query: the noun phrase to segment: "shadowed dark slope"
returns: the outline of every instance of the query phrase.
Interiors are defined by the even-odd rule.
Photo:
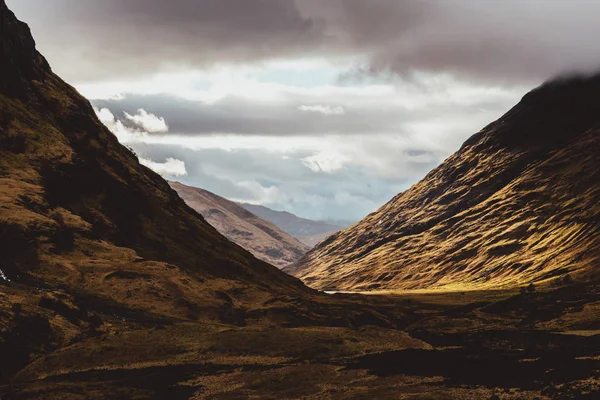
[[[142,165],[98,120],[89,102],[53,73],[43,57],[37,52],[28,28],[0,1],[0,336],[1,382],[41,354],[125,324],[140,326],[170,324],[176,321],[215,321],[221,323],[245,324],[247,319],[259,320],[269,313],[263,302],[289,296],[304,298],[314,293],[298,280],[257,259],[222,236],[180,198],[161,177]],[[251,318],[245,313],[253,309]]]
[[[70,251],[76,247],[78,240],[104,240],[118,246],[131,248],[144,258],[176,264],[188,272],[204,276],[235,278],[287,291],[293,288],[303,291],[301,285],[264,263],[257,261],[245,251],[226,240],[197,213],[187,206],[162,178],[139,163],[134,155],[118,143],[117,139],[98,121],[89,103],[72,88],[55,75],[35,48],[27,26],[17,21],[5,5],[0,5],[1,82],[0,124],[2,186],[5,198],[3,218],[8,230],[23,228],[23,235],[29,234],[36,251],[57,254],[62,250],[35,237],[35,233],[51,235],[62,225],[73,225],[73,238],[68,245]],[[5,265],[7,275],[15,277],[20,273]],[[31,231],[33,223],[39,232]]]
[[[526,95],[521,102],[501,118],[470,138],[459,151],[430,173],[424,179],[354,226],[331,237],[311,251],[291,272],[313,287],[352,290],[418,288],[453,285],[458,287],[516,285],[549,279],[571,272],[594,273],[600,260],[600,129],[600,76],[559,80],[546,84]]]

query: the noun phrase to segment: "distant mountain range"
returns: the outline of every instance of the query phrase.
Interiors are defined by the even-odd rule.
[[[168,182],[171,186],[188,205],[198,212],[214,227],[227,238],[249,251],[258,258],[280,268],[287,266],[296,262],[308,251],[309,247],[303,244],[270,222],[260,218],[240,205],[208,191],[198,188],[187,186],[177,182]]]
[[[289,234],[308,246],[312,247],[332,234],[337,232],[351,225],[351,222],[346,223],[340,222],[318,221],[302,218],[288,212],[282,211],[276,211],[260,205],[256,205],[245,203],[240,203],[244,208],[263,219],[271,222]]]

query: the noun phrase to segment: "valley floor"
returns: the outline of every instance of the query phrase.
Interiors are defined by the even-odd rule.
[[[315,295],[316,307],[373,310],[370,314],[361,311],[351,320],[317,321],[308,326],[290,317],[284,323],[276,321],[233,325],[205,322],[173,321],[148,328],[115,319],[105,331],[37,358],[11,377],[0,389],[0,398],[5,399],[144,399],[148,398],[195,399],[504,399],[600,399],[600,284],[574,284],[562,288],[524,294],[513,291],[438,292],[411,292],[368,296],[352,294]],[[280,309],[281,316],[298,311]]]

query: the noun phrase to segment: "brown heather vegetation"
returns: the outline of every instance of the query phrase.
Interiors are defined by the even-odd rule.
[[[0,0],[0,271],[0,399],[286,399],[547,399],[598,398],[600,361],[600,286],[594,281],[575,274],[555,285],[536,284],[536,292],[519,294],[518,288],[462,292],[426,291],[370,296],[351,294],[324,295],[305,286],[225,239],[180,199],[164,180],[143,166],[100,124],[88,102],[53,73],[36,50],[26,25],[20,23]]]

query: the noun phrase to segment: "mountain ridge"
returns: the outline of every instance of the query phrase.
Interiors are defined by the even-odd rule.
[[[226,237],[252,253],[258,258],[280,268],[293,264],[303,256],[309,248],[271,223],[258,217],[240,205],[206,190],[184,185],[178,182],[169,182],[170,186],[178,192],[179,196],[185,200],[187,204],[197,211],[213,226]]]
[[[287,211],[276,211],[264,206],[240,202],[241,206],[260,217],[273,223],[287,233],[309,246],[312,247],[332,234],[344,228],[347,224],[325,221],[320,221],[299,217]]]
[[[575,272],[591,273],[599,255],[589,251],[600,241],[596,226],[600,188],[598,184],[599,144],[600,107],[594,100],[600,92],[600,75],[551,81],[530,92],[506,114],[468,139],[458,151],[411,188],[395,197],[380,209],[352,227],[330,237],[308,253],[303,260],[288,271],[313,287],[345,290],[408,289],[457,286],[476,287],[519,285]],[[575,243],[570,242],[570,234],[578,235]],[[549,243],[544,242],[544,235],[552,237]]]

